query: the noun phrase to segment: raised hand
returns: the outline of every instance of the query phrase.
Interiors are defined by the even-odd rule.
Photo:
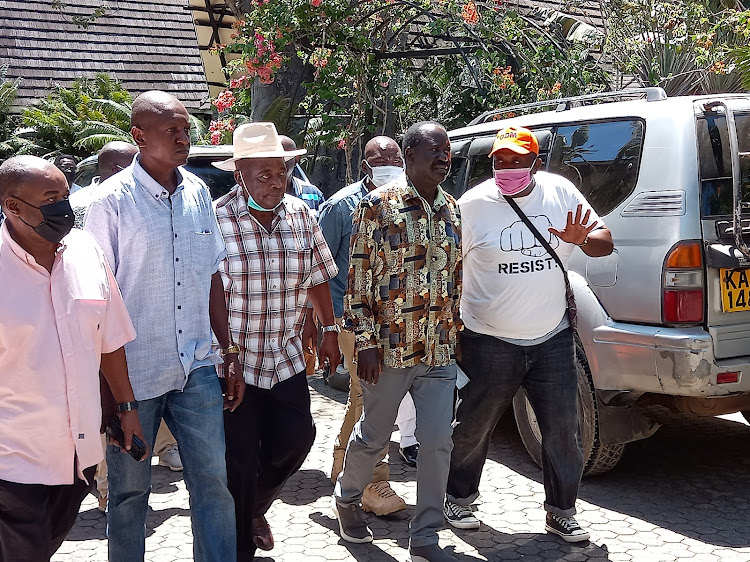
[[[549,226],[548,231],[555,235],[565,242],[577,245],[581,245],[585,243],[589,234],[597,225],[599,221],[595,221],[591,224],[587,226],[590,215],[590,208],[586,212],[582,219],[582,205],[578,204],[574,219],[572,211],[568,211],[566,227],[561,231]]]

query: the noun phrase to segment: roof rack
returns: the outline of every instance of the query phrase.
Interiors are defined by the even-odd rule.
[[[612,102],[635,96],[645,97],[647,101],[657,101],[666,99],[667,95],[664,89],[660,87],[647,87],[645,88],[637,88],[611,92],[604,92],[564,98],[554,99],[512,106],[494,110],[488,111],[471,121],[468,125],[474,125],[489,122],[495,116],[517,111],[535,108],[555,106],[555,111],[564,111],[569,109],[574,105],[583,105],[589,101],[610,99]]]

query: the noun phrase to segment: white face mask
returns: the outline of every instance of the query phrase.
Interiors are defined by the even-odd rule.
[[[397,166],[381,166],[371,167],[365,160],[365,163],[370,170],[368,176],[370,180],[376,187],[380,187],[397,179],[404,174],[404,168]]]

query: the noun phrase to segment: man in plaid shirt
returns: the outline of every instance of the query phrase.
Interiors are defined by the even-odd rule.
[[[227,257],[220,268],[227,298],[231,336],[237,346],[247,388],[244,401],[231,415],[225,415],[226,455],[229,488],[235,500],[238,562],[253,560],[256,549],[269,550],[273,547],[273,536],[264,515],[288,478],[300,468],[312,445],[315,435],[303,356],[302,333],[309,299],[324,328],[319,360],[335,369],[340,361],[338,338],[328,280],[334,277],[338,270],[320,229],[305,202],[286,194],[286,161],[305,150],[285,151],[272,123],[251,123],[237,128],[234,134],[234,158],[214,164],[221,169],[233,171],[237,184],[233,190],[216,202],[216,214],[227,249]]]

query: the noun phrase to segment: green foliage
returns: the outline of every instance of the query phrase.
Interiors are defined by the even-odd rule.
[[[52,0],[51,7],[60,12],[61,16],[82,29],[86,29],[98,19],[107,15],[110,8],[107,4],[103,4],[93,9],[90,13],[81,15],[73,15],[69,17],[66,12],[68,5],[61,0]]]
[[[552,31],[494,0],[476,3],[471,0],[366,0],[358,3],[347,0],[256,0],[250,13],[236,24],[235,42],[224,49],[242,56],[228,65],[230,72],[256,78],[263,83],[271,83],[284,64],[296,57],[314,69],[313,80],[304,84],[307,95],[298,110],[321,119],[311,139],[346,148],[348,155],[366,134],[399,133],[415,121],[433,118],[449,126],[465,123],[486,109],[556,97],[607,89],[607,75],[590,56],[597,36],[590,33],[583,42],[556,38]],[[457,50],[452,56],[409,56],[411,52],[428,47]],[[247,80],[237,84],[232,91],[247,90],[251,83]]]
[[[51,157],[59,153],[68,153],[81,157],[86,157],[99,150],[106,143],[113,140],[131,141],[129,132],[132,97],[117,81],[105,74],[98,74],[93,78],[77,78],[69,88],[53,85],[51,93],[23,112],[23,121],[26,127],[16,133],[16,152]]]
[[[742,49],[750,38],[750,11],[705,0],[693,0],[686,2],[675,0],[608,0],[603,5],[605,15],[610,26],[607,36],[606,52],[611,56],[617,69],[626,74],[633,74],[643,86],[662,86],[669,95],[678,95],[743,91],[742,69],[747,63],[747,52]]]
[[[13,146],[8,142],[17,125],[17,117],[10,114],[10,110],[15,100],[20,79],[12,80],[7,78],[8,65],[0,66],[0,162],[8,157],[13,153]]]

